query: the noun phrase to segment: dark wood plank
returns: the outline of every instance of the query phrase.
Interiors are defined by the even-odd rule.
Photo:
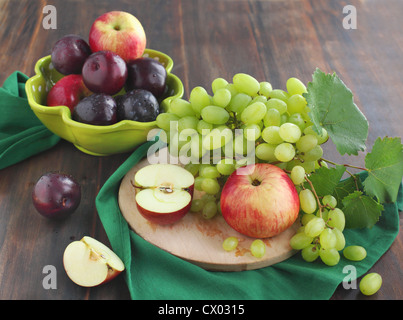
[[[124,10],[132,13],[140,19],[147,33],[148,47],[165,52],[175,59],[173,72],[181,78],[185,86],[185,99],[193,87],[200,85],[210,90],[211,81],[218,76],[230,80],[236,72],[247,72],[258,79],[270,81],[274,87],[285,89],[285,80],[294,75],[305,82],[310,81],[316,66],[327,72],[336,71],[353,92],[358,106],[368,118],[370,125],[368,146],[372,145],[378,136],[403,136],[401,103],[403,96],[402,56],[403,51],[400,13],[403,9],[403,3],[399,0],[382,1],[302,0],[235,1],[195,0],[126,0],[108,1],[54,0],[50,3],[56,6],[58,14],[57,30],[44,30],[42,26],[42,9],[47,1],[11,0],[0,0],[0,20],[2,24],[0,31],[0,83],[15,69],[32,76],[36,59],[49,54],[53,43],[65,34],[74,33],[87,37],[92,22],[98,15],[111,10]],[[108,240],[97,214],[94,201],[97,193],[104,183],[126,158],[128,154],[99,158],[81,153],[70,144],[62,141],[54,148],[20,163],[0,171],[0,293],[0,299],[130,299],[123,275],[106,285],[90,289],[80,288],[70,281],[64,271],[61,258],[63,250],[68,243],[85,235],[91,235],[108,245]],[[83,199],[78,211],[64,222],[51,222],[38,215],[32,205],[30,195],[33,184],[40,175],[49,170],[67,171],[77,177],[83,187]],[[365,297],[356,290],[346,290],[339,286],[332,299],[403,299],[403,237],[401,232],[393,245],[371,270],[382,274],[384,281],[381,291],[371,297]],[[42,284],[42,268],[49,264],[55,266],[58,272],[58,290],[44,290]],[[358,30],[345,30],[342,25],[343,7],[348,4],[355,5],[358,15]],[[326,156],[338,162],[363,165],[365,152],[356,157],[339,156],[333,145],[325,145]]]

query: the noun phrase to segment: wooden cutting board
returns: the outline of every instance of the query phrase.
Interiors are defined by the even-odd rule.
[[[151,163],[145,158],[136,165],[126,174],[121,183],[118,196],[119,206],[124,217],[132,229],[141,237],[152,244],[172,254],[197,265],[207,270],[220,271],[238,271],[258,269],[280,262],[292,256],[296,251],[289,246],[289,240],[300,226],[298,221],[288,229],[275,237],[262,239],[266,245],[266,254],[261,258],[256,258],[250,254],[250,245],[254,239],[238,233],[228,225],[220,214],[209,220],[204,219],[200,213],[190,212],[174,224],[166,226],[159,225],[148,221],[138,212],[135,201],[135,191],[133,185],[134,175],[141,168]],[[239,239],[238,248],[228,253],[222,247],[223,240],[233,235]],[[159,159],[163,158],[165,163],[171,163],[166,154],[166,149],[159,151]],[[201,192],[195,191],[194,197],[198,198],[202,196]]]

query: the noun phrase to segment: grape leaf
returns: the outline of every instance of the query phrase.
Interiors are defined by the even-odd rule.
[[[334,191],[346,169],[343,165],[338,165],[334,168],[330,168],[322,167],[316,170],[315,173],[310,176],[309,179],[312,183],[318,196],[322,197],[326,195],[332,195]],[[309,186],[307,185],[304,187],[309,188]]]
[[[351,193],[355,192],[353,191],[363,190],[361,179],[359,175],[353,175],[355,176],[351,176],[347,179],[340,181],[334,190],[333,195],[336,199],[338,203],[342,203],[342,200]]]
[[[372,198],[364,194],[360,191],[355,191],[343,199],[343,211],[345,215],[346,223],[346,228],[370,228],[377,223],[381,214],[383,210],[383,206],[377,202]]]
[[[376,197],[380,203],[390,202],[394,202],[396,201],[399,188],[403,175],[403,148],[400,138],[390,138],[386,137],[383,139],[377,138],[374,144],[371,152],[366,155],[365,160],[365,165],[368,170],[368,178],[363,183],[365,192],[369,195]]]
[[[336,146],[338,151],[342,156],[346,153],[350,155],[357,155],[359,151],[364,151],[366,147],[365,144],[368,134],[368,121],[353,101],[353,94],[336,74],[326,74],[317,68],[313,75],[313,81],[308,83],[307,88],[307,92],[304,96],[310,109],[309,115],[313,123],[314,130],[319,134],[322,128],[326,129],[330,138]]]

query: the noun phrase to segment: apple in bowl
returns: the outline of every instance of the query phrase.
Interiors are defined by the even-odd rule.
[[[115,52],[127,62],[141,57],[146,47],[146,37],[143,26],[137,18],[128,12],[120,11],[110,11],[98,17],[92,25],[89,34],[89,44],[92,52],[107,50]]]
[[[273,165],[266,163],[259,163],[239,168],[230,175],[223,188],[220,201],[222,214],[227,223],[234,229],[242,234],[256,238],[263,238],[272,237],[282,232],[291,226],[296,220],[298,216],[300,203],[297,191],[293,183],[286,173],[281,169]]]
[[[123,271],[125,267],[121,259],[109,248],[98,240],[88,236],[84,236],[81,240],[71,242],[66,248],[63,255],[63,266],[69,278],[75,283],[84,287],[94,287],[112,280]]]
[[[135,199],[138,211],[144,218],[152,222],[163,225],[171,224],[182,218],[190,209],[193,196],[194,186],[194,176],[188,171],[182,167],[171,164],[151,164],[140,169],[134,176],[134,185],[136,192]]]

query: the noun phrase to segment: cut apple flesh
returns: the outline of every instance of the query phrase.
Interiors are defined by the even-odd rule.
[[[169,224],[178,220],[189,211],[193,194],[194,178],[192,174],[185,169],[179,166],[168,164],[155,164],[144,167],[135,174],[136,197],[135,198],[138,210],[145,218],[153,222],[164,224]]]
[[[124,265],[120,258],[110,249],[100,242],[90,237],[84,237],[79,241],[73,241],[66,247],[63,258],[63,263],[67,274],[72,281],[81,286],[86,287],[92,287],[108,281],[112,279],[125,269]]]

